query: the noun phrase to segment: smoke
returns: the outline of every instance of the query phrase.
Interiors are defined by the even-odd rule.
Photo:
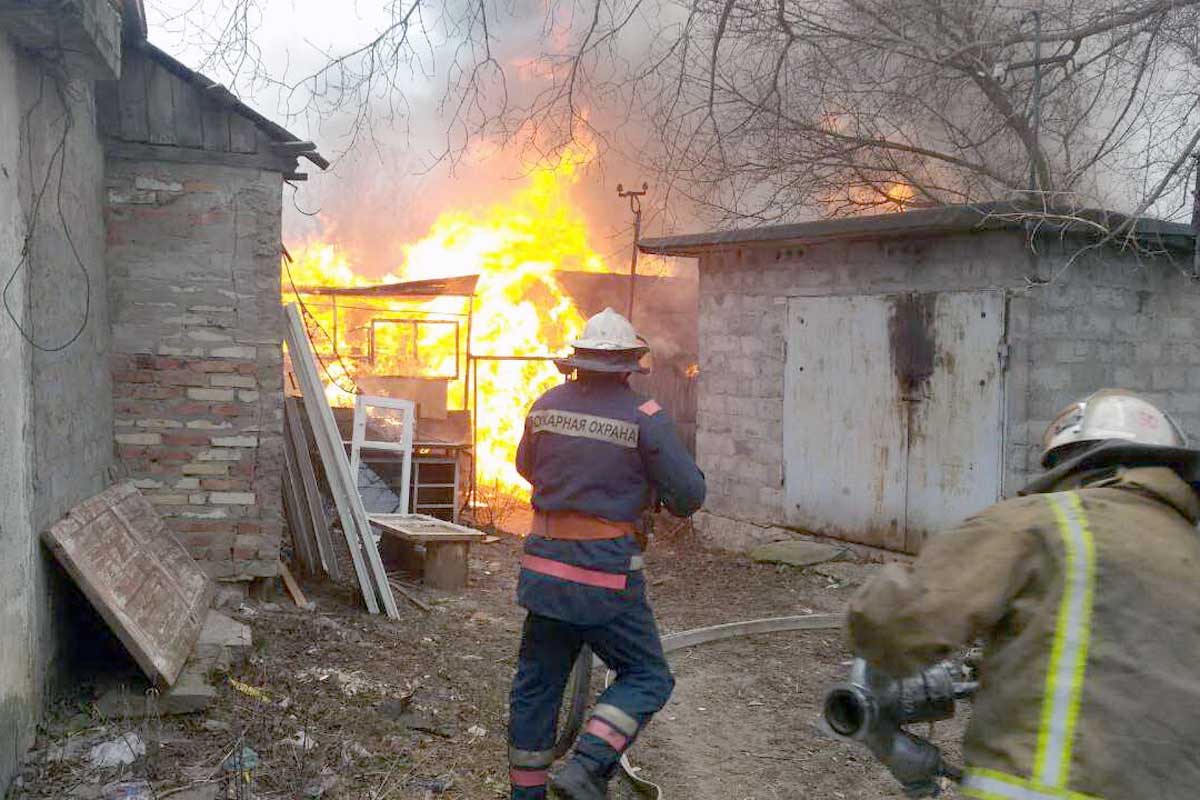
[[[594,247],[613,271],[627,270],[633,237],[633,217],[628,201],[617,197],[616,185],[639,186],[651,176],[640,156],[653,133],[649,116],[621,104],[621,98],[610,93],[611,107],[579,107],[575,120],[542,113],[550,97],[561,88],[563,61],[577,45],[575,7],[544,0],[490,8],[486,31],[469,7],[451,1],[411,31],[412,58],[397,67],[378,64],[378,86],[354,93],[355,63],[306,84],[301,80],[328,65],[331,55],[356,52],[396,20],[397,6],[387,0],[332,4],[274,0],[165,0],[150,7],[152,38],[303,138],[313,139],[334,165],[326,174],[310,167],[310,180],[285,190],[284,239],[291,245],[313,238],[336,242],[358,271],[371,278],[397,270],[403,260],[403,245],[421,238],[442,212],[479,209],[516,190],[532,168],[575,138],[597,152],[570,193],[587,222]],[[590,97],[608,80],[624,57],[649,44],[649,25],[642,34],[626,32],[586,75]],[[672,201],[670,217],[660,187],[651,186],[643,222],[643,237],[664,231],[663,220],[691,222],[680,203]],[[240,18],[242,24],[213,32],[213,20]]]

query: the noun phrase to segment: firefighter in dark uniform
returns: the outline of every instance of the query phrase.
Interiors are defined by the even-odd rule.
[[[637,394],[627,385],[630,373],[647,371],[638,362],[650,349],[624,317],[607,308],[589,321],[571,356],[555,363],[570,379],[537,399],[528,415],[515,464],[531,485],[535,525],[525,544],[518,586],[518,602],[528,610],[510,702],[510,774],[513,800],[545,799],[548,783],[557,796],[573,800],[600,800],[623,754],[652,716],[666,704],[674,685],[646,593],[635,523],[655,501],[679,517],[690,516],[703,504],[705,479],[680,441],[670,416],[653,400]],[[616,680],[599,698],[569,760],[550,776],[559,707],[572,665],[585,643],[616,673]]]

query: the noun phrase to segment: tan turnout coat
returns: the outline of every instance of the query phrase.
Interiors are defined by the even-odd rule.
[[[1200,797],[1200,540],[1195,527],[1200,508],[1196,493],[1170,469],[1153,467],[1127,470],[1087,487],[1003,501],[928,542],[914,566],[888,565],[851,602],[847,626],[853,650],[892,675],[908,675],[983,637],[986,641],[979,691],[964,744],[968,770],[963,793],[984,800],[1031,800],[1105,798],[1112,800],[1192,800]]]

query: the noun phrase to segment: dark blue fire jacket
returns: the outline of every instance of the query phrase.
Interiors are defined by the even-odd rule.
[[[543,512],[576,512],[619,523],[633,523],[650,505],[654,495],[670,513],[686,518],[701,507],[705,494],[705,478],[679,439],[671,416],[654,401],[636,393],[618,376],[586,376],[553,388],[536,401],[528,415],[515,466],[531,484],[533,509]],[[529,536],[524,547],[526,555],[584,569],[625,576],[624,586],[616,589],[585,584],[523,568],[518,585],[518,602],[535,613],[583,625],[602,624],[645,595],[638,545],[632,536],[596,541],[563,540]]]

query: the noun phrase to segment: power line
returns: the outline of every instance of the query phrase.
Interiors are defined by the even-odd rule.
[[[23,339],[36,350],[49,353],[65,350],[80,338],[90,322],[91,298],[91,279],[71,234],[62,203],[67,142],[74,123],[74,117],[61,79],[57,75],[53,77],[58,99],[63,108],[63,133],[47,164],[45,176],[35,197],[32,210],[27,221],[20,257],[5,283],[2,293],[4,309]],[[58,171],[55,193],[55,204],[64,237],[84,280],[84,307],[82,320],[73,334],[60,344],[50,345],[40,344],[21,322],[12,307],[9,292],[18,275],[30,264],[32,249],[42,205],[57,164]],[[32,117],[44,99],[47,73],[43,70],[39,84],[38,97],[25,113],[23,121],[24,137],[27,147],[32,141]],[[29,173],[33,177],[33,154],[31,146],[28,153]]]
[[[314,355],[330,383],[343,392],[353,395],[359,395],[363,393],[361,389],[354,380],[350,371],[339,352],[336,341],[324,328],[314,314],[310,312],[295,284],[290,268],[292,259],[286,247],[282,247],[282,256],[289,281],[298,304],[306,320],[311,320],[330,343],[337,362],[342,368],[343,374],[350,381],[352,388],[347,390],[330,372],[327,365],[315,348],[313,350]]]

